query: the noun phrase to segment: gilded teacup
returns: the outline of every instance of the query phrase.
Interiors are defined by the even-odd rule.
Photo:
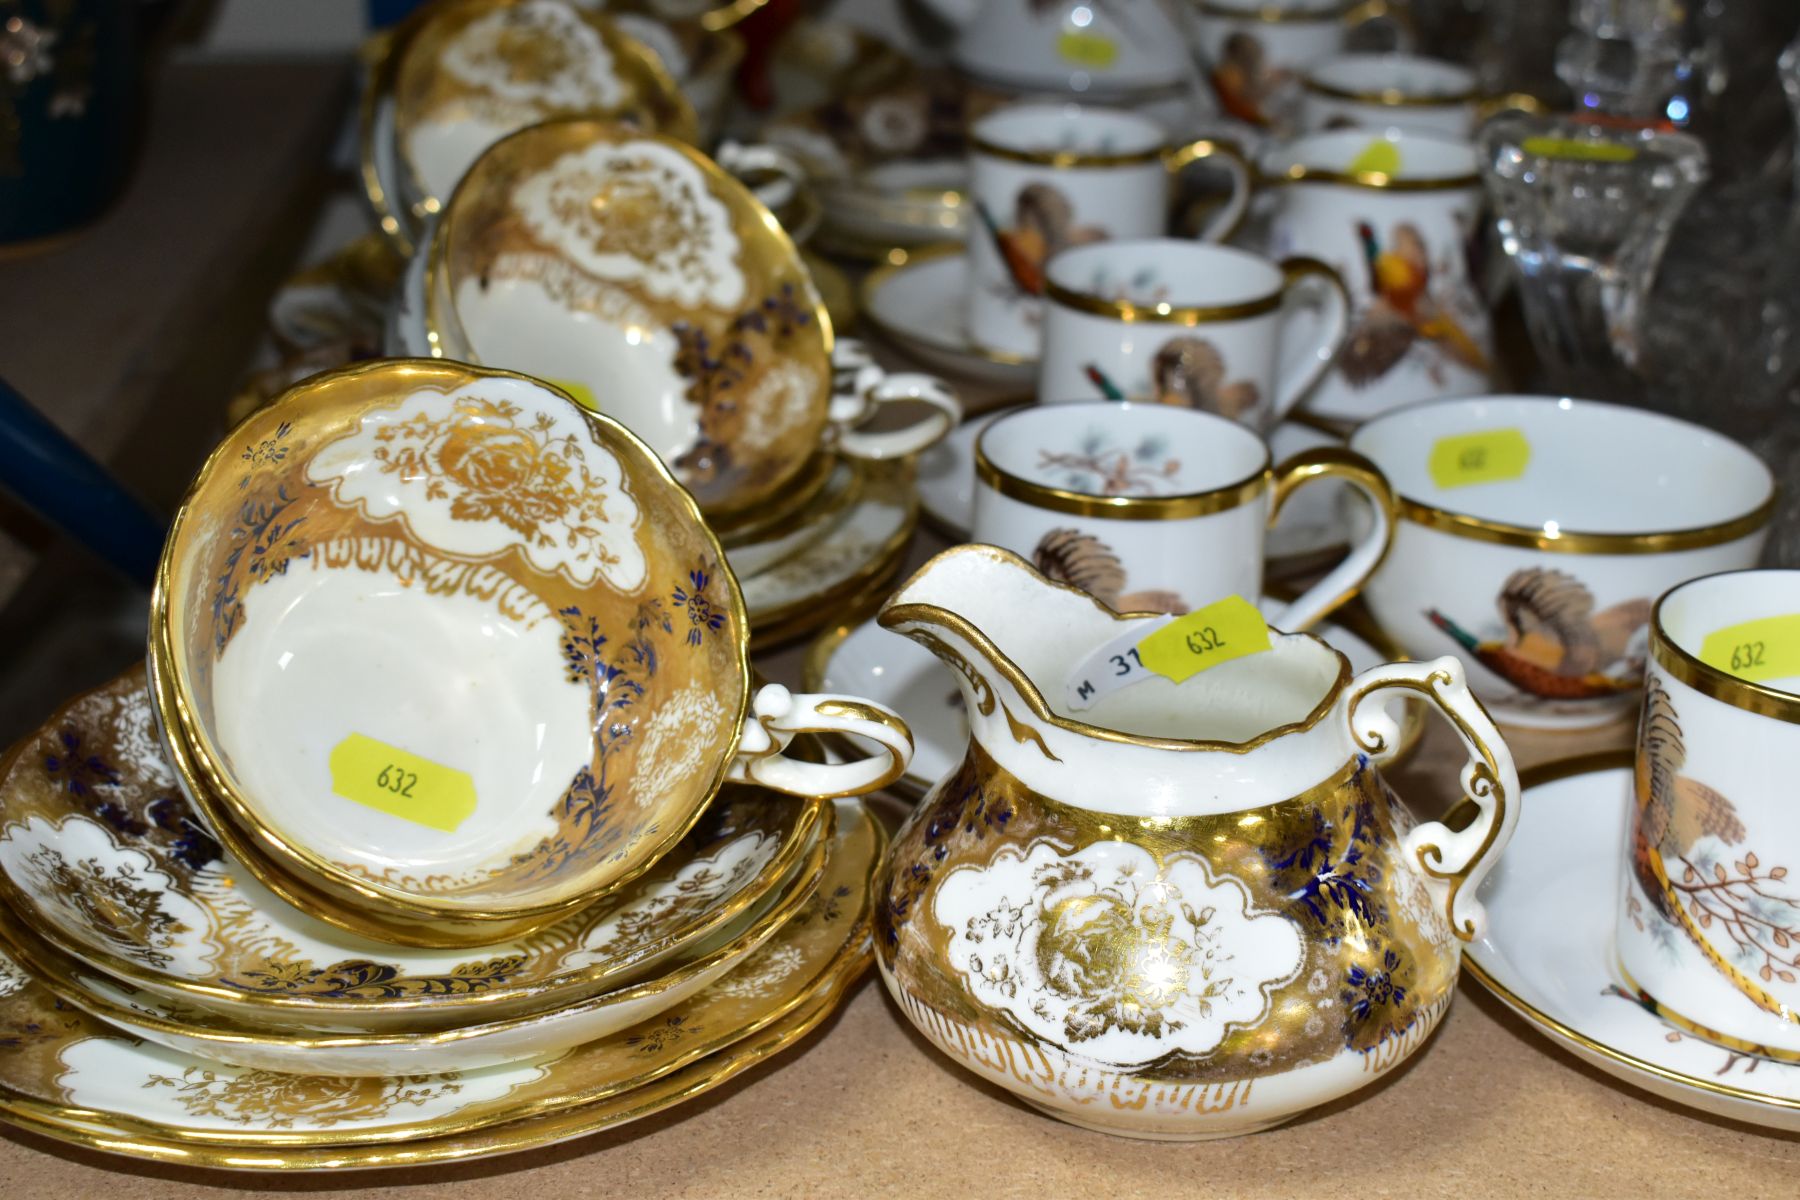
[[[249,418],[209,457],[176,516],[153,593],[150,656],[163,731],[195,805],[266,885],[285,897],[294,879],[336,901],[317,915],[388,940],[452,946],[492,942],[548,923],[640,875],[687,830],[726,778],[812,795],[856,794],[898,777],[911,751],[904,725],[884,710],[851,699],[752,689],[746,656],[747,622],[737,585],[693,502],[639,440],[535,379],[435,360],[395,360],[317,376]],[[797,732],[827,728],[866,733],[881,747],[881,757],[838,767],[793,761],[780,753]]]

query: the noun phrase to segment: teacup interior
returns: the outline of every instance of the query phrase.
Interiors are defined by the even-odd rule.
[[[1039,104],[1009,107],[990,113],[974,125],[972,132],[978,146],[982,141],[1018,153],[1061,153],[1100,156],[1143,154],[1161,147],[1167,138],[1162,126],[1150,119],[1128,111],[1072,105]]]
[[[1262,441],[1244,427],[1209,414],[1163,405],[1107,402],[1045,405],[1023,409],[1000,418],[982,432],[979,451],[1001,472],[1040,486],[1095,497],[1156,497],[1200,494],[1242,483],[1268,466],[1268,453]]]
[[[217,743],[230,769],[280,830],[324,848],[329,857],[380,872],[394,868],[422,874],[488,858],[488,849],[555,833],[551,812],[564,788],[595,757],[587,691],[564,670],[560,622],[518,622],[474,595],[433,595],[391,571],[328,571],[298,565],[245,594],[243,625],[216,664]],[[434,798],[435,777],[408,784],[417,771],[398,755],[382,762],[334,761],[334,750],[354,733],[470,777],[474,809],[450,830],[350,801],[339,792],[345,771],[362,772],[401,800]]]
[[[1704,527],[1743,517],[1767,501],[1774,487],[1771,473],[1753,453],[1722,435],[1675,419],[1637,409],[1554,397],[1503,396],[1437,401],[1394,411],[1362,426],[1351,439],[1351,447],[1374,460],[1401,496],[1446,511],[1519,527],[1589,533],[1641,534]],[[1530,449],[1526,467],[1517,478],[1444,487],[1431,473],[1433,451],[1443,439],[1506,430],[1521,432]]]
[[[1053,710],[1059,715],[1135,736],[1243,744],[1275,728],[1304,721],[1337,682],[1341,661],[1327,646],[1304,634],[1272,634],[1271,651],[1229,661],[1177,684],[1158,676],[1111,694],[1083,712],[1071,711],[1060,694],[1046,694]],[[1118,636],[1123,630],[1115,626],[1110,635]]]
[[[453,307],[463,335],[474,356],[484,363],[523,370],[563,387],[585,405],[614,416],[654,448],[663,461],[673,463],[694,444],[700,429],[700,408],[689,399],[691,384],[675,367],[680,347],[675,333],[624,290],[594,280],[551,255],[522,253],[504,256],[489,273],[454,280]]]
[[[1387,142],[1389,164],[1379,172],[1402,182],[1421,182],[1472,177],[1477,167],[1474,145],[1458,139],[1419,132],[1394,129],[1376,132],[1364,129],[1349,129],[1305,136],[1270,149],[1263,160],[1264,169],[1279,176],[1295,168],[1338,174],[1355,173],[1368,158],[1372,144]]]
[[[1261,300],[1279,293],[1283,282],[1281,271],[1272,262],[1246,251],[1176,239],[1143,239],[1106,242],[1065,250],[1050,261],[1048,272],[1050,283],[1079,295],[1106,301],[1124,300],[1139,306],[1167,305],[1180,308],[1225,306]]]
[[[1698,659],[1710,634],[1748,622],[1791,616],[1800,622],[1800,570],[1757,570],[1724,573],[1691,581],[1672,589],[1662,600],[1656,615],[1661,631],[1675,646]],[[1780,691],[1800,694],[1800,674],[1754,679],[1759,685]],[[1757,641],[1766,641],[1766,635],[1758,635]],[[1766,645],[1759,651],[1767,655]]]
[[[1394,93],[1410,99],[1440,99],[1447,102],[1469,96],[1474,87],[1474,75],[1467,69],[1450,62],[1404,54],[1377,54],[1363,53],[1337,56],[1312,64],[1307,73],[1309,79],[1328,88],[1357,94]]]

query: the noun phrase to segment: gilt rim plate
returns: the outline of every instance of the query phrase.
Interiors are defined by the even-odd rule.
[[[0,967],[0,1117],[58,1130],[56,1134],[97,1148],[213,1166],[400,1165],[545,1144],[599,1128],[633,1102],[633,1090],[674,1073],[834,998],[867,963],[873,876],[887,838],[880,825],[858,801],[839,801],[838,824],[824,883],[811,901],[751,960],[691,998],[631,1028],[567,1052],[470,1072],[350,1080],[241,1070],[140,1042],[55,1001],[50,992],[8,961]],[[424,1139],[479,1132],[479,1137],[433,1148]],[[516,1131],[536,1120],[536,1134],[485,1131]]]
[[[412,950],[347,934],[268,895],[197,822],[158,743],[141,665],[68,703],[0,758],[0,891],[35,934],[59,952],[164,997],[283,1027],[314,1022],[423,1023],[553,1007],[611,988],[722,928],[769,894],[806,855],[828,813],[825,804],[728,785],[678,847],[618,896],[517,942],[459,951]],[[171,891],[169,916],[190,928],[156,935],[151,924],[109,928],[106,936],[83,938],[76,906],[60,914],[45,910],[8,871],[11,831],[33,818],[60,825],[75,819],[96,824],[121,856],[139,855],[138,886]]]

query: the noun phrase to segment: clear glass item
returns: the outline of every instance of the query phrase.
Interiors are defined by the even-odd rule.
[[[1575,0],[1570,9],[1571,31],[1558,47],[1556,73],[1573,91],[1576,109],[1683,126],[1693,118],[1703,94],[1710,95],[1724,84],[1715,47],[1701,37],[1690,0]]]
[[[1482,173],[1494,207],[1500,244],[1517,272],[1526,324],[1544,376],[1541,384],[1567,394],[1626,400],[1641,399],[1640,338],[1645,303],[1672,228],[1708,173],[1704,144],[1686,134],[1597,122],[1586,116],[1508,114],[1488,122],[1479,133]]]

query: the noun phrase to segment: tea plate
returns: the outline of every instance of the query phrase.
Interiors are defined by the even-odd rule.
[[[809,853],[827,806],[728,785],[690,833],[646,875],[614,897],[523,940],[459,951],[413,949],[357,937],[290,906],[266,890],[211,838],[178,790],[153,722],[142,666],[73,701],[12,750],[0,769],[0,893],[34,933],[59,952],[164,999],[270,1028],[413,1031],[555,1007],[618,987],[723,929],[769,894]],[[132,920],[98,920],[127,892],[133,901]]]
[[[828,533],[792,556],[762,572],[740,581],[755,644],[761,646],[817,628],[865,590],[882,582],[898,570],[916,524],[917,500],[907,465],[871,467],[862,497]]]
[[[1575,1055],[1616,1078],[1665,1099],[1706,1112],[1777,1129],[1800,1131],[1800,1067],[1729,1050],[1666,1025],[1652,1010],[1653,1002],[1630,987],[1617,966],[1613,941],[1621,889],[1621,840],[1632,792],[1632,758],[1628,751],[1556,764],[1525,773],[1521,811],[1511,845],[1480,893],[1489,913],[1488,935],[1464,948],[1464,968],[1510,1008]]]
[[[230,1067],[137,1041],[55,1001],[53,994],[8,960],[0,966],[0,1117],[58,1138],[113,1152],[239,1169],[405,1165],[472,1157],[549,1144],[641,1116],[718,1083],[779,1048],[822,1018],[866,965],[872,875],[886,840],[879,825],[856,800],[837,803],[838,820],[824,885],[764,948],[734,972],[655,1018],[565,1053],[481,1070],[365,1079],[286,1075]]]
[[[847,947],[831,970],[812,983],[809,1003],[773,1020],[762,1029],[656,1079],[558,1113],[497,1124],[467,1132],[389,1143],[280,1147],[239,1144],[223,1147],[197,1146],[137,1131],[138,1122],[118,1114],[89,1114],[60,1123],[46,1115],[46,1106],[0,1081],[0,1121],[64,1143],[135,1158],[235,1171],[329,1171],[422,1166],[473,1160],[543,1148],[629,1124],[703,1095],[799,1042],[832,1015],[871,961],[866,936],[855,948]]]
[[[975,491],[975,444],[985,426],[1009,409],[972,417],[919,456],[917,476],[921,511],[928,522],[955,540],[967,540],[972,525]],[[1266,548],[1269,561],[1315,555],[1346,545],[1351,531],[1338,506],[1343,487],[1330,480],[1296,491],[1284,506],[1279,522],[1269,531]],[[1310,447],[1343,444],[1338,436],[1296,419],[1281,422],[1269,436],[1270,453],[1276,462]]]
[[[891,251],[888,262],[869,272],[862,285],[862,317],[887,340],[931,370],[959,379],[1023,395],[1031,392],[1036,376],[1037,359],[983,349],[972,342],[965,331],[964,317],[969,265],[966,252],[959,242],[907,251]]]
[[[806,505],[783,521],[747,541],[725,546],[726,561],[742,584],[745,580],[794,556],[830,533],[861,497],[865,482],[865,469],[857,460],[842,459],[837,461],[823,487]]]
[[[872,618],[878,603],[866,607],[862,616],[830,627],[809,648],[803,668],[803,686],[811,690],[844,691],[874,699],[902,713],[915,739],[914,756],[906,775],[889,790],[910,800],[918,800],[961,761],[970,736],[955,676],[931,652],[912,640],[880,627]],[[1313,632],[1343,653],[1357,673],[1388,661],[1376,648],[1345,628],[1324,621]],[[1423,711],[1409,704],[1402,719],[1400,738],[1387,762],[1408,754],[1423,732]],[[1265,596],[1260,605],[1266,615],[1279,611],[1284,602]]]
[[[49,947],[9,911],[0,906],[0,949],[63,999],[115,1027],[178,1052],[248,1068],[280,1073],[324,1072],[345,1077],[428,1074],[496,1066],[566,1050],[610,1035],[680,1003],[743,963],[800,911],[820,883],[828,845],[820,839],[774,892],[720,932],[660,964],[651,977],[553,1008],[430,1030],[268,1030],[180,1002],[168,1000],[103,975]]]

